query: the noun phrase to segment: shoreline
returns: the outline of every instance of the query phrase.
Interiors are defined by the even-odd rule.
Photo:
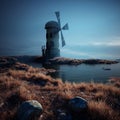
[[[116,59],[117,60],[102,59],[76,59],[72,58],[58,57],[51,59],[46,61],[42,56],[34,56],[24,55],[22,56],[0,56],[0,60],[2,58],[13,58],[17,60],[19,62],[27,63],[28,62],[33,62],[47,64],[54,64],[65,65],[63,64],[73,65],[88,64],[92,65],[97,64],[116,64],[120,62]]]

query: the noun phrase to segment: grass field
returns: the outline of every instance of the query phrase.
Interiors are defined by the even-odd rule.
[[[67,104],[68,100],[76,96],[79,96],[85,98],[88,102],[88,110],[85,114],[85,119],[88,120],[119,120],[120,118],[120,78],[111,78],[108,82],[107,84],[86,83],[73,83],[67,82],[63,83],[61,79],[54,79],[46,74],[50,72],[54,72],[54,70],[49,70],[42,68],[34,68],[25,64],[20,63],[15,61],[15,59],[6,59],[4,58],[0,60],[0,112],[1,120],[15,120],[16,118],[16,113],[18,108],[21,104],[24,101],[33,99],[38,101],[42,104],[43,108],[43,113],[41,119],[42,120],[57,120],[56,112],[58,108],[67,111],[69,111]],[[73,114],[74,118],[73,120],[74,120],[78,119],[76,120],[80,120],[80,114]]]

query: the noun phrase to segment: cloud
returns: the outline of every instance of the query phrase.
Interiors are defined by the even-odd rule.
[[[106,51],[98,51],[95,49],[93,49],[93,51],[88,50],[86,51],[81,52],[79,49],[77,50],[70,49],[68,48],[69,49],[65,48],[63,49],[61,49],[61,56],[71,58],[86,59],[99,59],[97,58],[102,59],[114,59],[112,58],[116,59],[114,58],[119,58],[119,52],[117,51],[116,50],[112,52],[110,51],[104,52]]]
[[[93,38],[90,39],[77,42],[72,42],[67,45],[72,46],[106,46],[111,47],[118,46],[116,47],[120,46],[120,36],[113,36],[115,37],[110,37],[98,38],[94,38],[94,40],[91,39]]]
[[[70,54],[79,55],[87,55],[87,54],[83,52],[80,52],[76,51],[78,52],[68,49],[62,49],[61,52]]]
[[[120,36],[115,36],[111,37],[107,37],[102,39],[103,40],[98,39],[97,41],[91,42],[91,45],[98,46],[109,46],[107,47],[112,46],[110,47],[114,46],[112,47],[116,46],[120,46]]]
[[[120,40],[118,41],[111,41],[99,42],[95,42],[91,43],[91,45],[96,46],[120,46]]]
[[[65,48],[61,49],[61,56],[73,58],[82,58],[80,57],[85,58],[90,58],[92,56],[88,55],[90,54],[85,52],[81,52],[78,50],[72,50],[68,48]]]

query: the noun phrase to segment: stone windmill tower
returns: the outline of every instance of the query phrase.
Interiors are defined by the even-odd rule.
[[[60,12],[55,12],[57,18],[57,22],[55,21],[51,21],[47,22],[45,26],[46,32],[46,50],[45,47],[42,47],[43,55],[44,56],[46,60],[51,59],[55,57],[59,57],[60,56],[59,41],[59,31],[61,34],[62,47],[65,46],[65,41],[63,35],[62,30],[68,30],[68,24],[66,24],[61,28],[60,16]]]

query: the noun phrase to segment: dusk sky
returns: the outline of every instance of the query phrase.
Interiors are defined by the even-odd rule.
[[[69,23],[69,30],[63,32],[66,43],[66,46],[62,48],[60,43],[61,56],[76,58],[120,58],[120,0],[0,0],[0,56],[15,55],[41,55],[41,46],[45,44],[46,40],[46,36],[45,25],[47,21],[53,20],[57,21],[56,17],[54,13],[56,11],[60,11],[61,15],[61,21],[62,27],[65,23]]]

